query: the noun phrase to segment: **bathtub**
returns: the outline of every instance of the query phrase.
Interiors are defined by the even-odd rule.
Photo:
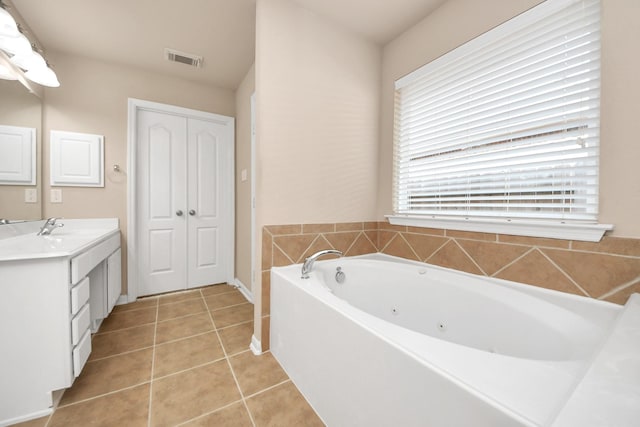
[[[482,277],[380,254],[318,261],[308,279],[300,279],[300,264],[271,269],[271,352],[327,426],[550,426],[557,418],[593,363],[595,357],[606,341],[622,310],[621,306],[517,283]],[[345,275],[342,284],[336,281],[337,268]]]

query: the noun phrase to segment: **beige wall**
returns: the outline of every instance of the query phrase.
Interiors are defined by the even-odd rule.
[[[615,224],[613,235],[623,237],[640,237],[640,222],[637,218],[640,207],[640,171],[636,163],[640,156],[640,145],[637,141],[636,121],[639,113],[640,81],[637,77],[637,70],[640,66],[640,57],[634,54],[637,42],[640,38],[640,3],[636,0],[602,0],[602,76],[600,222]],[[480,2],[475,0],[449,0],[432,14],[384,47],[382,71],[382,98],[380,128],[380,141],[379,188],[377,214],[379,219],[392,212],[392,144],[394,91],[393,86],[395,80],[482,33],[541,2],[540,0],[488,0]]]
[[[232,91],[194,83],[122,66],[56,53],[48,53],[49,60],[54,64],[61,84],[60,88],[46,89],[43,109],[44,149],[44,159],[48,159],[48,134],[50,130],[60,130],[100,134],[105,136],[105,188],[62,187],[63,204],[50,204],[48,179],[45,178],[43,212],[44,216],[75,218],[119,217],[124,246],[126,245],[127,167],[127,102],[128,97],[169,104],[231,116],[235,114],[235,99]],[[123,250],[123,291],[126,292],[126,250]],[[49,177],[49,166],[46,160],[43,164],[43,176]],[[113,172],[113,164],[120,164],[121,172]]]
[[[251,172],[251,96],[255,89],[255,68],[253,65],[237,89],[235,97],[236,113],[236,128],[235,161],[236,165],[235,190],[235,206],[236,212],[235,235],[235,276],[251,291]],[[247,173],[246,180],[242,182],[241,175],[244,169]]]
[[[257,186],[256,191],[256,225],[259,232],[255,259],[261,260],[262,225],[297,223],[361,221],[376,215],[378,127],[381,52],[379,47],[308,11],[290,0],[258,0],[256,18],[256,135]],[[261,303],[269,289],[261,286],[262,277],[256,277],[255,288],[253,292],[256,310],[255,337],[268,336],[268,330],[262,330]]]
[[[36,129],[36,167],[37,173],[35,186],[0,185],[0,218],[15,220],[41,219],[41,196],[40,191],[42,180],[42,174],[40,174],[42,130],[41,99],[29,92],[19,81],[0,80],[0,125],[27,127]],[[38,194],[38,203],[25,203],[25,189],[35,189]]]

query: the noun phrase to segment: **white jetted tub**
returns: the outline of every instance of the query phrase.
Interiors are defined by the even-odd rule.
[[[567,404],[583,387],[584,378],[592,378],[593,367],[603,348],[607,348],[623,310],[622,306],[516,283],[477,276],[380,254],[366,256],[317,261],[308,279],[301,279],[301,265],[273,268],[271,275],[271,351],[300,390],[328,426],[492,426],[527,426],[570,425],[584,414],[579,404],[567,415]],[[638,393],[637,364],[631,367],[636,376],[630,383]],[[630,349],[636,363],[640,362],[638,346]],[[338,267],[345,277],[341,284],[335,279]],[[636,307],[640,314],[640,301],[638,297]],[[631,403],[640,401],[637,393]],[[604,405],[600,396],[597,405]],[[640,327],[635,327],[637,339]],[[601,412],[608,417],[606,407]]]

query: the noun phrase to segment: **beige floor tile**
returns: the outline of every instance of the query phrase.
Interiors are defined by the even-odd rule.
[[[23,422],[16,424],[12,424],[12,427],[45,427],[50,417],[48,414],[47,416]]]
[[[96,334],[92,340],[92,350],[90,360],[93,360],[126,352],[141,349],[147,347],[153,346],[155,324],[148,325],[111,332]]]
[[[76,404],[58,408],[53,415],[47,427],[95,426],[103,427],[124,426],[130,427],[147,426],[149,402],[149,383],[134,388],[103,396]]]
[[[325,426],[294,385],[290,382],[288,382],[251,397],[247,401],[247,405],[253,417],[256,427],[278,427],[289,426],[304,427]]]
[[[146,349],[94,361],[89,361],[84,367],[81,374],[75,381],[72,387],[66,390],[59,405],[63,406],[86,399],[146,382],[150,380],[153,354],[153,348]]]
[[[209,414],[182,425],[184,427],[208,427],[215,426],[252,427],[253,425],[244,404],[238,402]]]
[[[202,295],[205,297],[212,295],[214,295],[228,292],[232,292],[237,289],[233,286],[226,284],[219,284],[217,285],[210,286],[202,288],[201,289]]]
[[[227,405],[239,399],[240,395],[226,360],[223,360],[153,381],[151,408],[151,426],[170,426],[186,421]]]
[[[180,340],[156,346],[155,352],[154,373],[154,378],[160,377],[197,366],[223,358],[224,354],[222,347],[215,332],[211,332]]]
[[[159,344],[178,339],[185,338],[213,330],[213,326],[208,312],[203,312],[203,313],[191,316],[188,316],[157,323],[156,340],[156,344]]]
[[[253,308],[254,310],[253,304],[248,303],[213,311],[211,312],[216,328],[221,328],[253,320],[254,315]]]
[[[185,316],[202,312],[208,310],[202,298],[198,298],[169,304],[160,305],[158,311],[158,321],[162,321]]]
[[[235,355],[229,359],[243,395],[248,396],[287,380],[288,376],[282,369],[277,361],[269,351],[258,356],[249,351]]]
[[[101,333],[149,324],[155,322],[157,309],[154,307],[113,313],[105,319],[100,327],[98,332]]]
[[[247,303],[247,300],[241,292],[237,290],[232,290],[231,292],[215,295],[211,295],[204,298],[209,309],[210,310],[215,310],[223,308],[240,304]]]
[[[149,297],[147,298],[140,298],[134,302],[125,304],[117,305],[113,308],[113,313],[116,313],[133,310],[156,307],[158,304],[158,297]]]
[[[202,298],[200,290],[187,290],[189,291],[184,291],[162,295],[158,297],[159,303],[160,305],[167,304],[184,301],[191,299]]]
[[[248,350],[251,342],[251,338],[253,334],[253,322],[248,322],[218,330],[219,335],[227,355],[231,355]]]

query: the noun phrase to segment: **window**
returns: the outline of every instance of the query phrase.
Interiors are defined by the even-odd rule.
[[[600,83],[599,0],[548,0],[415,71],[396,82],[394,145],[394,209],[396,218],[409,217],[466,221],[479,219],[483,224],[526,221],[593,224],[597,223]]]

